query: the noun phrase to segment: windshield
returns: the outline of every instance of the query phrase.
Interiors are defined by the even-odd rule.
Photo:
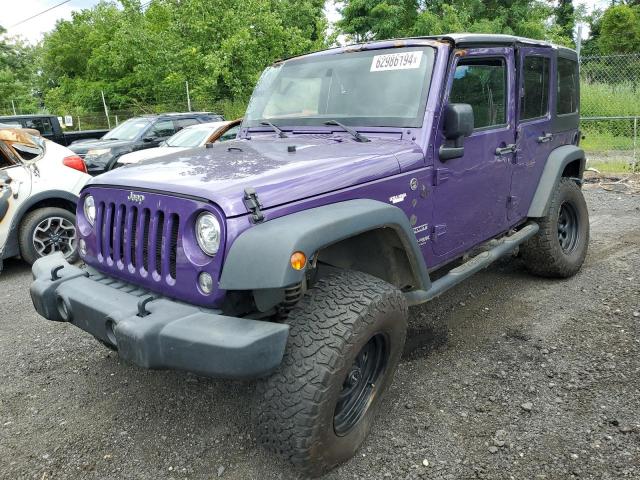
[[[268,68],[263,74],[252,96],[245,118],[245,125],[252,128],[267,120],[277,125],[289,126],[302,125],[321,125],[328,120],[337,120],[347,125],[368,126],[418,127],[422,124],[433,64],[435,50],[430,47],[397,48],[349,53],[306,57],[290,60]]]
[[[138,137],[150,124],[150,120],[142,118],[134,118],[126,121],[116,127],[103,136],[103,139],[108,140],[132,140]]]
[[[166,141],[166,146],[173,147],[196,147],[201,145],[212,133],[213,129],[209,128],[205,129],[201,128],[195,128],[186,128],[176,133]]]

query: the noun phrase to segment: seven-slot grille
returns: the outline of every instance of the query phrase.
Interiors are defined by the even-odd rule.
[[[150,274],[159,280],[163,279],[169,283],[174,283],[176,278],[176,265],[180,220],[177,214],[173,213],[168,214],[161,210],[153,210],[146,207],[110,202],[100,202],[97,209],[96,228],[98,260],[109,265],[113,265],[122,270],[127,270],[131,273]]]

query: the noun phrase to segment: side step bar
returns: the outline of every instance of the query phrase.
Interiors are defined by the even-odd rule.
[[[514,234],[505,238],[496,246],[473,257],[463,264],[451,270],[445,275],[432,283],[428,290],[417,290],[405,293],[405,296],[409,305],[416,305],[424,303],[433,299],[477,272],[487,267],[502,256],[512,252],[521,244],[536,234],[539,229],[539,224],[530,222]]]

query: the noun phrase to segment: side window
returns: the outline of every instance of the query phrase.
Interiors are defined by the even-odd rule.
[[[52,126],[49,118],[34,118],[32,119],[26,119],[23,124],[24,128],[29,128],[37,130],[43,135],[49,135],[53,133]]]
[[[240,129],[240,125],[238,125],[231,128],[218,138],[217,142],[223,142],[229,140],[235,139]]]
[[[505,62],[501,59],[474,59],[470,58],[461,60],[456,67],[449,100],[450,103],[466,103],[472,106],[474,114],[474,125],[476,129],[498,126],[506,124],[506,109],[507,95]]]
[[[576,113],[578,110],[578,67],[577,62],[569,59],[558,57],[558,75],[557,98],[557,114],[561,115],[564,114]]]
[[[549,91],[550,65],[550,60],[548,57],[534,56],[527,56],[523,63],[522,78],[523,88],[520,109],[520,119],[524,120],[542,117],[548,113]]]
[[[164,120],[162,121],[158,121],[152,128],[150,132],[149,131],[150,136],[157,137],[167,137],[173,135],[175,132],[173,124],[173,121],[169,120]]]
[[[184,128],[193,125],[200,123],[194,118],[182,118],[174,121],[176,131],[179,131]]]

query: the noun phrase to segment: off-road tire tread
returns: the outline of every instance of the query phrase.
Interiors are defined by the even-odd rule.
[[[311,451],[322,452],[323,446],[317,444],[317,431],[322,402],[327,401],[326,391],[330,388],[329,377],[344,366],[344,352],[353,347],[354,332],[360,331],[373,321],[372,311],[402,311],[402,317],[397,320],[406,323],[407,305],[402,293],[391,285],[377,278],[364,273],[352,271],[342,271],[320,279],[313,289],[302,298],[290,313],[287,322],[290,326],[287,348],[283,361],[278,371],[257,385],[258,401],[257,414],[259,437],[265,447],[283,457],[307,475],[316,476],[334,465],[324,465]],[[389,365],[391,373],[395,371],[399,358],[399,354],[394,365]],[[403,332],[402,345],[406,338]]]
[[[580,240],[581,244],[578,248],[582,249],[577,262],[569,262],[559,244],[557,234],[557,220],[553,212],[557,212],[566,191],[574,191],[583,205],[576,205],[578,210],[583,209],[584,213],[588,211],[581,189],[573,179],[562,177],[554,192],[550,204],[547,216],[537,219],[540,228],[537,234],[522,245],[520,252],[528,270],[535,275],[552,278],[567,278],[577,274],[586,256],[589,239],[589,228],[585,237]],[[588,213],[581,220],[588,222]]]

